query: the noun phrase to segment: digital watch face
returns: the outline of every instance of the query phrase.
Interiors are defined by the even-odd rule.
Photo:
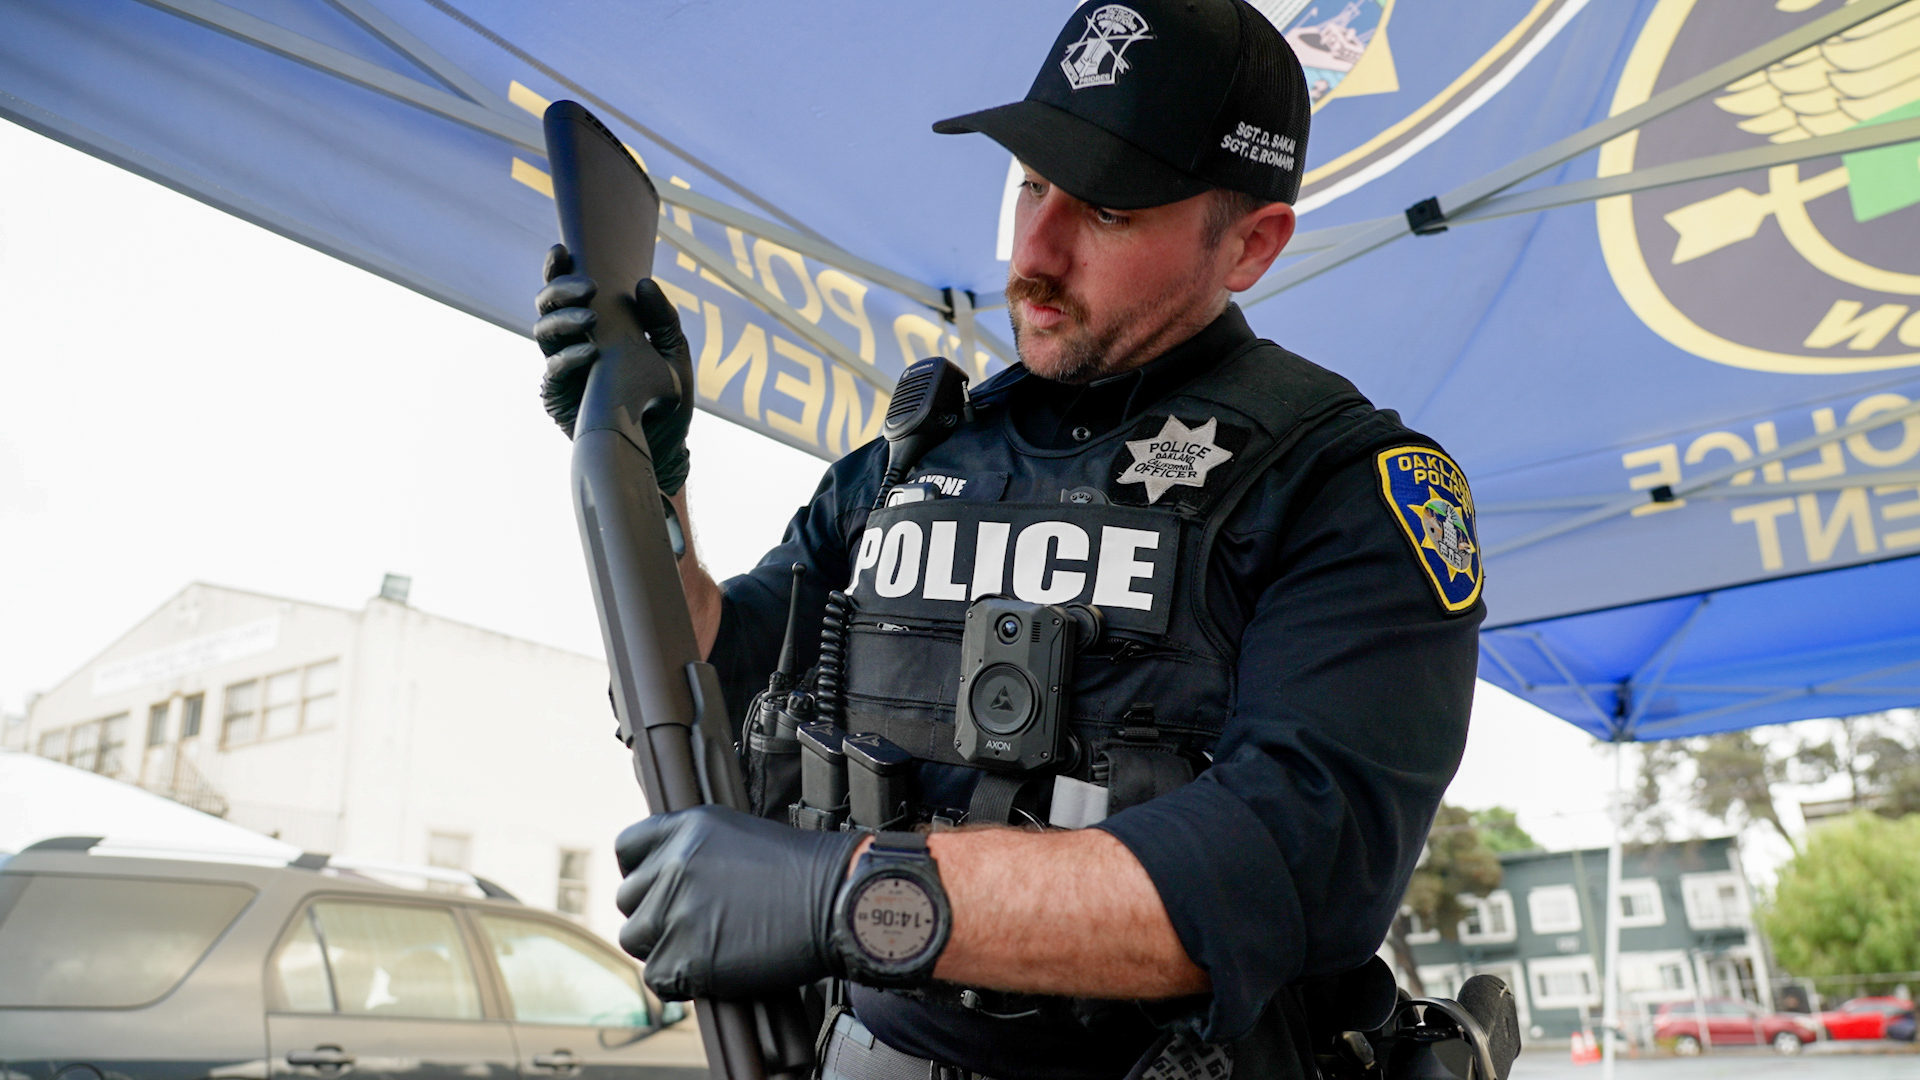
[[[875,878],[864,886],[851,906],[853,934],[859,949],[874,960],[882,963],[908,961],[924,952],[932,944],[937,928],[937,913],[932,897],[920,883],[905,877],[889,875]]]

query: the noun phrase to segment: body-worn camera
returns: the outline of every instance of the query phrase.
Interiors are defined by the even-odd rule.
[[[1028,771],[1057,764],[1063,748],[1066,704],[1075,652],[1098,638],[1102,622],[1097,609],[1080,605],[1065,606],[1033,604],[998,595],[976,600],[968,609],[962,640],[961,665],[955,721],[955,747],[962,756],[977,766],[1007,772]]]

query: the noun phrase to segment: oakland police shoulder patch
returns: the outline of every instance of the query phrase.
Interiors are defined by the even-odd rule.
[[[1480,596],[1484,578],[1473,499],[1464,474],[1446,454],[1426,446],[1401,446],[1379,452],[1376,456],[1381,495],[1403,531],[1445,611],[1458,613],[1472,606]]]

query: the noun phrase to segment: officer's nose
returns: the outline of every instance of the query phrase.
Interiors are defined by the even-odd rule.
[[[1050,187],[1039,200],[1023,196],[1021,209],[1016,215],[1014,240],[1010,265],[1013,272],[1023,277],[1064,279],[1072,266],[1074,233],[1083,205],[1056,187]]]

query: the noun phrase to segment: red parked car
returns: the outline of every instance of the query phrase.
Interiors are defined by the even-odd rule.
[[[1836,1040],[1863,1040],[1888,1038],[1887,1024],[1898,1017],[1914,1015],[1915,1006],[1912,1001],[1902,998],[1886,996],[1869,996],[1848,1000],[1837,1009],[1819,1014],[1819,1020],[1826,1030],[1829,1038]]]
[[[1654,1018],[1654,1037],[1657,1044],[1670,1046],[1678,1056],[1695,1056],[1710,1046],[1743,1046],[1770,1045],[1781,1054],[1797,1054],[1802,1046],[1815,1040],[1817,1032],[1804,1018],[1784,1014],[1768,1013],[1743,1001],[1729,998],[1708,998],[1701,1003],[1707,1017],[1704,1033],[1693,1001],[1683,1001],[1661,1005]]]

